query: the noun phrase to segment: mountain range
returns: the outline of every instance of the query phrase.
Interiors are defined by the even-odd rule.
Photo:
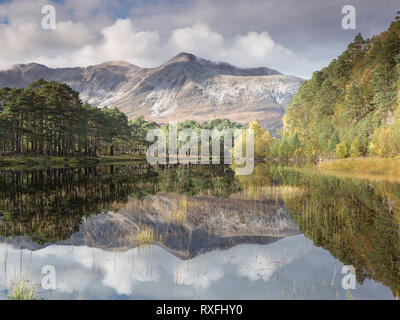
[[[303,80],[294,76],[284,75],[277,71],[266,67],[252,68],[239,68],[224,62],[215,62],[200,58],[188,53],[181,53],[160,66],[155,68],[142,68],[123,61],[113,61],[87,67],[63,68],[51,68],[35,63],[19,64],[8,70],[0,71],[0,87],[10,87],[25,88],[32,82],[42,78],[48,81],[56,81],[66,83],[80,93],[81,100],[100,107],[117,107],[131,119],[142,114],[147,119],[162,123],[172,120],[180,121],[189,119],[200,121],[211,120],[215,118],[225,118],[245,124],[252,120],[258,120],[264,127],[272,129],[280,126],[285,109],[291,98],[297,91]]]

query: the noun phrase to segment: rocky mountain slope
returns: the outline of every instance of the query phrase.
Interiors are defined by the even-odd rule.
[[[122,111],[130,118],[140,115],[158,122],[166,122],[170,120],[181,120],[190,119],[203,121],[218,118],[226,118],[243,123],[257,118],[264,126],[271,128],[279,126],[286,106],[301,84],[303,79],[292,76],[283,75],[276,71],[265,67],[244,69],[235,67],[226,63],[218,63],[203,59],[187,53],[181,53],[157,68],[141,68],[126,62],[109,62],[84,68],[62,68],[52,69],[36,63],[16,65],[12,69],[0,72],[0,87],[6,86],[13,87],[25,87],[31,82],[41,78],[68,83],[74,90],[79,91],[82,100],[100,106],[118,107]]]

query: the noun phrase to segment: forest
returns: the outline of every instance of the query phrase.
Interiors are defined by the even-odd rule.
[[[284,127],[277,138],[270,147],[270,155],[274,157],[289,157],[298,156],[310,159],[315,159],[319,157],[332,158],[342,158],[372,155],[383,157],[400,155],[400,19],[398,15],[388,30],[370,39],[364,39],[360,33],[341,55],[322,70],[313,73],[312,79],[305,81],[291,101],[284,117]]]
[[[41,79],[32,83],[25,89],[11,88],[7,87],[0,89],[0,156],[13,155],[50,156],[62,157],[79,156],[91,156],[128,154],[142,152],[149,144],[146,140],[146,135],[149,129],[162,127],[167,131],[167,125],[162,126],[150,121],[146,121],[143,116],[130,120],[116,108],[99,108],[86,103],[82,103],[79,97],[79,93],[73,90],[66,84]],[[209,129],[235,128],[241,126],[226,119],[215,119],[209,123],[207,122],[200,123],[190,120],[179,123],[178,128]]]

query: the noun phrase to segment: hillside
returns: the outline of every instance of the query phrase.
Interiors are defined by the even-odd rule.
[[[335,59],[325,68],[314,73],[312,79],[304,82],[288,106],[284,121],[284,130],[281,137],[272,148],[274,155],[284,156],[301,155],[309,158],[324,157],[356,157],[364,155],[392,156],[400,153],[400,21],[394,21],[388,30],[370,39],[365,39],[359,34],[341,55]]]

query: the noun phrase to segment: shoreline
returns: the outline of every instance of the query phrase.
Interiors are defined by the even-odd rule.
[[[146,160],[145,156],[135,155],[123,155],[113,156],[106,155],[98,157],[86,157],[82,156],[74,157],[64,157],[42,156],[0,156],[0,170],[19,169],[34,169],[57,168],[70,167],[93,166],[104,164],[113,164],[131,162],[138,162]]]
[[[314,165],[314,168],[319,171],[347,177],[352,177],[356,178],[393,181],[400,182],[400,157],[387,158],[373,157],[361,157],[359,158],[352,158],[325,160]],[[116,156],[105,155],[98,157],[86,157],[82,156],[74,157],[60,157],[38,156],[0,156],[0,170],[25,169],[35,169],[58,168],[90,166],[95,166],[104,164],[135,163],[146,161],[145,155],[127,155],[114,155]]]

